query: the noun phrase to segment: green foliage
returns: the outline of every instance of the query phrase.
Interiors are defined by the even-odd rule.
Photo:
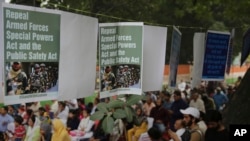
[[[102,128],[104,129],[105,133],[111,133],[113,130],[114,123],[114,119],[110,116],[106,116],[102,122]]]
[[[141,95],[131,95],[127,100],[127,104],[129,105],[133,105],[137,103],[137,102],[143,98],[143,96]]]
[[[118,99],[119,100],[114,100],[109,102],[107,106],[109,108],[116,108],[123,107],[125,103],[122,101]]]
[[[125,111],[126,117],[127,115],[127,120],[128,122],[132,122],[133,120],[133,114],[130,108],[129,107],[125,107],[124,109]]]
[[[90,119],[94,121],[97,120],[101,120],[104,116],[105,115],[104,111],[103,111],[99,110],[101,111],[97,111],[92,115],[91,115]]]
[[[139,102],[137,101],[144,99],[145,96],[141,95],[123,95],[122,97],[126,99],[126,101],[123,101],[118,99],[110,101],[110,103],[99,103],[97,106],[98,111],[94,113],[94,114],[90,116],[91,120],[101,120],[102,122],[102,127],[105,133],[111,133],[114,126],[114,121],[117,119],[123,119],[123,121],[127,122],[131,122],[133,121],[136,114],[132,107],[131,106],[137,103]]]
[[[97,105],[97,109],[100,111],[103,111],[104,113],[108,113],[107,107],[107,103],[100,103]]]
[[[125,110],[121,109],[116,109],[114,113],[113,114],[114,118],[117,119],[122,119],[126,117],[127,116],[125,112]]]

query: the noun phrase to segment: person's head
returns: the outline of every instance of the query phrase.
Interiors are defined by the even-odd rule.
[[[221,94],[221,88],[219,87],[216,88],[216,93],[219,94]]]
[[[15,110],[13,106],[14,105],[8,105],[8,113],[13,113]]]
[[[29,117],[33,115],[33,110],[31,109],[27,109],[26,112]]]
[[[164,100],[169,101],[171,97],[170,93],[167,91],[162,91],[161,94]]]
[[[2,115],[6,115],[8,112],[8,106],[5,106],[1,108],[1,113]]]
[[[83,110],[83,115],[85,119],[87,117],[90,116],[91,110],[92,109],[86,108]]]
[[[137,116],[141,116],[143,113],[142,109],[139,107],[138,107],[135,109],[136,113]]]
[[[65,108],[66,107],[66,103],[61,101],[59,102],[58,103],[58,107],[60,111],[63,111]]]
[[[87,108],[92,109],[94,106],[93,102],[89,102],[87,106]]]
[[[151,104],[152,102],[152,97],[149,95],[148,94],[146,102],[147,104]]]
[[[35,64],[34,67],[35,72],[38,73],[40,70],[40,65],[39,64]]]
[[[44,107],[39,107],[38,112],[39,110],[39,116],[43,116],[46,111]]]
[[[15,116],[14,120],[15,122],[15,126],[18,126],[22,124],[23,120],[23,118],[22,117],[18,115],[19,116]]]
[[[185,121],[182,119],[177,119],[175,122],[174,126],[175,130],[178,130],[182,128],[185,128]]]
[[[180,90],[176,90],[173,92],[174,96],[174,100],[177,101],[181,99],[181,91]]]
[[[111,69],[108,65],[105,69],[105,72],[108,73],[112,70]]]
[[[94,105],[97,105],[99,102],[100,104],[100,102],[99,98],[95,98],[94,103]]]
[[[190,127],[197,124],[199,122],[200,114],[199,110],[197,108],[191,107],[189,107],[184,110],[180,110],[180,111],[183,115],[184,118],[183,119],[185,123],[186,126]]]
[[[29,118],[28,123],[28,125],[31,127],[33,127],[36,121],[36,117],[37,116],[33,115]]]
[[[156,106],[160,107],[160,105],[161,107],[163,103],[162,98],[158,98],[156,101]]]
[[[196,101],[199,97],[199,93],[196,91],[195,90],[192,94],[192,99]]]
[[[148,134],[151,140],[153,141],[157,141],[161,139],[162,135],[161,131],[157,128],[155,127],[153,127],[148,130]]]
[[[41,70],[45,70],[45,66],[46,66],[43,62],[41,65],[40,63]]]
[[[20,70],[21,68],[21,63],[19,62],[13,62],[12,66],[12,70],[16,72]]]
[[[76,110],[71,109],[69,112],[68,118],[69,117],[71,119],[75,118],[76,116]]]
[[[220,112],[216,110],[210,110],[206,112],[205,121],[207,125],[208,130],[209,129],[218,130],[222,124],[222,116]]]

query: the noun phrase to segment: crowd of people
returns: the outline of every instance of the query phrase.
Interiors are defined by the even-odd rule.
[[[221,112],[232,96],[236,87],[229,86],[227,90],[217,86],[213,93],[206,93],[206,88],[203,84],[198,88],[191,89],[187,84],[183,91],[177,89],[171,93],[166,91],[145,92],[146,99],[140,101],[132,107],[133,107],[136,114],[133,121],[129,122],[115,121],[114,133],[106,134],[101,127],[101,121],[92,121],[89,117],[98,110],[97,106],[100,101],[108,103],[110,98],[103,99],[95,98],[93,102],[85,104],[83,99],[74,99],[66,101],[59,101],[53,100],[52,104],[50,105],[41,106],[39,102],[28,103],[24,104],[6,106],[1,108],[0,121],[0,141],[72,141],[95,141],[99,140],[104,141],[108,140],[113,141],[119,141],[123,140],[132,141],[169,141],[167,140],[176,141],[229,141],[229,135],[228,130],[223,124],[223,119]],[[125,131],[120,131],[121,129],[120,124],[123,124]],[[119,134],[118,138],[113,136]],[[152,124],[149,129],[150,121]]]
[[[35,64],[32,66],[32,70],[30,74],[28,75],[27,76],[26,72],[22,71],[22,66],[21,62],[13,62],[11,65],[10,69],[8,71],[6,78],[7,83],[7,87],[6,91],[7,95],[16,95],[33,93],[37,93],[44,92],[57,84],[58,76],[58,69],[57,67],[47,66],[43,63],[39,64]]]
[[[139,68],[132,65],[126,65],[122,66],[116,66],[112,68],[111,66],[107,66],[100,76],[102,76],[101,85],[101,90],[106,91],[106,90],[110,90],[118,88],[127,88],[134,85],[139,83],[140,77],[140,70]],[[116,70],[113,70],[114,69]]]

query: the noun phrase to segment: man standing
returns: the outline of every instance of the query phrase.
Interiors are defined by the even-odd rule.
[[[180,113],[180,109],[184,109],[188,107],[188,104],[182,99],[180,90],[175,90],[173,94],[174,94],[174,101],[170,109],[171,109],[170,112],[170,114],[172,114],[170,121],[170,127],[172,130],[176,130],[174,128],[174,124],[177,119],[179,119],[183,118],[183,116],[181,112]]]
[[[110,90],[114,89],[115,85],[114,87],[115,81],[115,76],[111,71],[111,67],[109,66],[108,65],[105,69],[105,71],[102,77],[104,79],[102,81],[104,88],[102,89],[106,90]]]
[[[40,72],[40,66],[39,64],[35,64],[34,67],[35,71],[30,74],[30,81],[29,79],[30,89],[31,93],[34,93],[45,92],[45,88],[44,90],[42,81],[43,77]]]
[[[190,137],[189,141],[202,141],[204,140],[204,136],[197,123],[198,123],[200,117],[200,113],[197,108],[190,107],[184,110],[180,110],[184,117],[183,119],[185,123],[185,125],[189,128],[191,135],[190,133]],[[180,141],[180,140],[177,135],[173,131],[169,130],[169,133],[171,137],[174,141]]]
[[[220,112],[215,110],[211,110],[206,113],[206,119],[207,127],[208,127],[205,133],[205,141],[229,141],[229,133],[228,131],[222,123],[222,117]]]
[[[14,122],[13,116],[12,118],[8,113],[8,108],[6,105],[4,108],[3,106],[0,110],[0,132],[6,132],[7,130],[7,125],[12,122]]]
[[[205,112],[205,108],[203,100],[199,98],[199,95],[197,91],[194,91],[192,94],[192,99],[189,104],[190,107],[194,107],[198,109],[198,110],[203,112],[204,114]]]
[[[7,75],[7,95],[24,94],[26,91],[26,89],[28,85],[27,81],[27,77],[26,73],[21,70],[21,63],[19,62],[13,62],[12,64],[12,68],[10,70]]]
[[[224,103],[225,105],[228,101],[228,98],[227,97],[223,92],[220,87],[217,87],[216,92],[216,93],[213,97],[216,107],[216,110],[223,110],[224,106]]]
[[[162,133],[164,132],[166,127],[168,126],[169,122],[169,114],[167,110],[163,107],[163,102],[161,98],[158,98],[156,102],[156,107],[152,108],[151,112],[150,113],[150,117],[154,118],[154,122],[153,126],[157,127],[161,132]]]

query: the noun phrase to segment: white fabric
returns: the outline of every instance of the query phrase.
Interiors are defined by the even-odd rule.
[[[58,110],[58,101],[54,101],[51,106],[50,109],[50,111],[54,113],[55,114]]]
[[[73,110],[78,109],[78,103],[76,99],[72,99],[70,100],[66,100],[70,103],[67,103],[67,105],[69,108],[70,109],[75,109]],[[73,104],[75,105],[73,107],[72,103]],[[72,104],[70,104],[71,102]]]
[[[67,121],[68,116],[69,112],[69,110],[67,106],[66,106],[64,110],[58,113],[57,118],[61,119],[65,121]]]
[[[165,27],[161,27],[144,25],[143,36],[143,64],[142,81],[141,79],[142,85],[142,90],[145,91],[153,91],[162,89],[163,78],[165,63],[166,46],[167,34],[167,28]]]
[[[189,106],[192,107],[199,109],[198,110],[203,112],[204,114],[206,112],[205,109],[204,103],[203,100],[202,101],[199,97],[195,102],[194,99],[191,100]]]
[[[181,137],[185,131],[185,128],[180,128],[182,129],[178,129],[176,132],[177,135],[180,141],[182,141]],[[168,140],[171,141],[175,141],[172,139]]]
[[[97,56],[96,58],[97,48],[98,22],[98,18],[89,17],[77,14],[66,12],[61,11],[61,29],[60,34],[61,38],[60,43],[60,54],[59,71],[60,69],[59,76],[59,96],[58,100],[60,101],[67,100],[75,98],[79,98],[86,97],[92,95],[95,89],[96,71],[96,64]]]
[[[89,132],[94,124],[95,123],[91,120],[90,119],[89,115],[87,118],[83,118],[80,122],[79,127],[78,125],[78,130],[84,129],[84,132]]]
[[[25,141],[32,141],[33,136],[35,135],[35,131],[39,129],[40,131],[40,121],[37,117],[35,120],[35,122],[33,127],[32,129],[29,125],[28,127],[28,131],[27,129]]]
[[[181,110],[179,111],[183,114],[191,115],[196,118],[199,119],[200,117],[200,113],[198,109],[193,107],[189,107],[184,110]]]
[[[143,133],[140,135],[140,137],[138,141],[151,141],[151,140],[147,132]]]
[[[148,126],[148,130],[152,127],[153,127],[154,118],[148,117],[147,118]]]
[[[193,43],[193,65],[194,63],[192,70],[192,79],[191,88],[193,88],[199,86],[201,82],[202,72],[203,64],[204,60],[205,44],[205,33],[196,33],[194,34]]]
[[[200,131],[201,129],[202,132],[204,136],[207,129],[207,126],[203,120],[202,120],[197,123],[199,127]]]

